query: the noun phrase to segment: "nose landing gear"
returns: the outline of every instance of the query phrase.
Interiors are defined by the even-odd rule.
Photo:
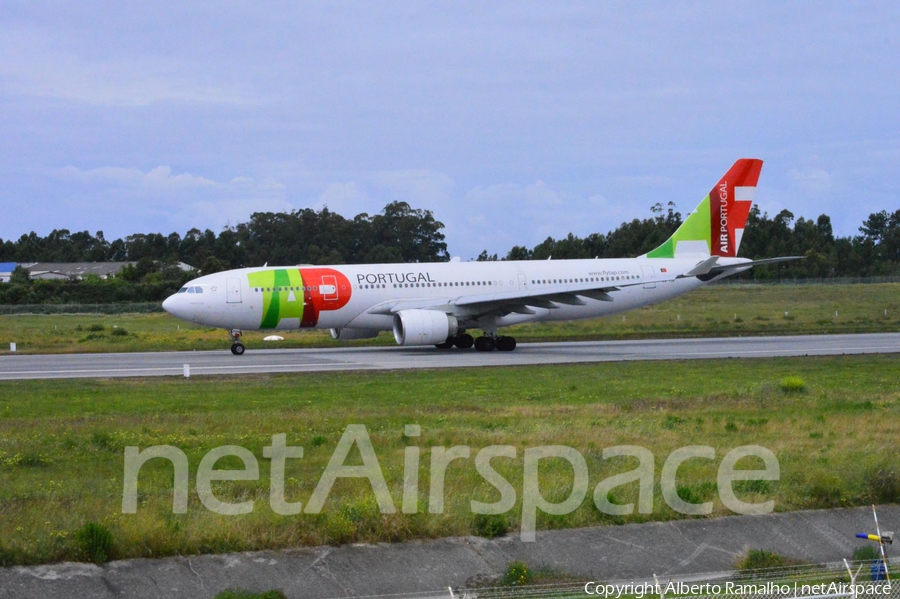
[[[230,332],[232,342],[231,351],[233,355],[239,356],[244,354],[245,350],[245,346],[241,342],[242,334],[241,330],[237,329],[232,329]]]

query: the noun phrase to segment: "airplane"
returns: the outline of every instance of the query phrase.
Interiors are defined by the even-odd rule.
[[[763,163],[757,159],[738,159],[664,244],[637,258],[470,262],[415,263],[240,268],[193,279],[162,303],[165,310],[177,318],[230,331],[233,355],[244,355],[243,330],[330,329],[333,339],[346,340],[370,338],[390,330],[399,346],[433,345],[440,349],[515,350],[517,341],[511,336],[497,334],[501,328],[521,323],[592,318],[618,313],[670,299],[714,281],[761,265],[802,258],[786,257],[753,261],[737,255]],[[476,338],[469,332],[474,329],[484,333]]]

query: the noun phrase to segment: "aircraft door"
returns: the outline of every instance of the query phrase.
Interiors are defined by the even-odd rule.
[[[527,290],[527,279],[525,274],[519,272],[518,276],[519,290],[523,291]]]
[[[337,280],[334,275],[324,275],[321,277],[320,292],[325,301],[337,301],[339,298],[339,294]]]
[[[643,289],[652,289],[656,288],[655,275],[654,269],[652,265],[645,264],[641,266],[644,282]]]
[[[239,278],[228,278],[226,282],[226,298],[227,303],[242,303],[241,288],[241,283]]]

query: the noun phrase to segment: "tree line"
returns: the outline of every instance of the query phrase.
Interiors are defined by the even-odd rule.
[[[192,229],[185,234],[136,234],[108,242],[102,232],[55,230],[43,238],[33,232],[16,240],[0,240],[0,262],[82,262],[127,261],[137,262],[106,281],[92,276],[80,281],[28,281],[27,273],[17,272],[10,284],[0,286],[0,304],[161,301],[194,276],[247,266],[306,264],[436,262],[449,260],[443,229],[430,210],[415,209],[405,202],[392,202],[376,215],[360,214],[350,219],[328,210],[303,209],[284,213],[261,212],[252,214],[248,221],[219,231]],[[859,228],[859,235],[835,237],[830,218],[824,213],[814,220],[795,216],[786,209],[772,217],[753,206],[742,241],[739,254],[757,259],[790,255],[805,256],[805,260],[758,268],[740,276],[755,279],[788,278],[822,278],[852,276],[888,276],[900,274],[900,211],[871,213]],[[632,257],[646,253],[663,243],[682,223],[682,216],[671,203],[651,207],[651,217],[625,222],[612,231],[580,237],[570,234],[560,240],[550,237],[533,247],[514,246],[503,257],[483,251],[477,260],[525,260]],[[176,266],[181,261],[196,269],[187,273]]]
[[[305,209],[284,213],[260,212],[252,214],[249,221],[225,228],[217,234],[211,230],[190,229],[183,237],[176,232],[166,235],[156,233],[132,235],[108,242],[102,231],[92,235],[87,231],[73,233],[65,229],[55,230],[43,238],[33,232],[16,240],[0,240],[0,262],[88,262],[153,260],[163,263],[186,262],[204,275],[223,270],[266,264],[320,264],[445,261],[449,259],[443,233],[443,223],[436,221],[431,211],[411,208],[406,202],[392,202],[374,217],[364,213],[349,220],[325,207],[321,210]]]
[[[804,260],[754,268],[740,277],[751,279],[858,277],[900,275],[900,210],[890,213],[883,211],[870,214],[859,228],[859,235],[838,238],[834,234],[830,217],[823,214],[814,220],[796,216],[786,209],[771,217],[753,205],[742,239],[739,255],[759,259],[783,256],[804,256]],[[634,219],[605,234],[593,233],[583,238],[570,234],[560,240],[550,237],[533,247],[515,246],[502,258],[483,251],[477,260],[526,260],[634,257],[648,252],[662,244],[684,221],[672,202],[666,207],[656,203],[651,209],[652,217],[644,219]]]
[[[33,232],[16,240],[0,240],[0,262],[86,262],[129,261],[137,264],[127,266],[116,276],[104,280],[90,275],[81,280],[29,280],[27,271],[19,267],[8,285],[0,285],[0,304],[159,302],[199,274],[209,274],[234,268],[263,265],[430,262],[449,260],[442,223],[436,220],[431,211],[413,208],[405,202],[391,202],[377,215],[360,214],[350,220],[325,208],[321,210],[305,209],[284,213],[262,212],[252,214],[249,221],[225,228],[217,234],[211,230],[190,229],[183,237],[179,234],[141,233],[110,241],[100,231],[93,235],[86,231],[73,233],[66,229],[54,230],[44,238]],[[178,267],[179,262],[193,266],[193,272]]]

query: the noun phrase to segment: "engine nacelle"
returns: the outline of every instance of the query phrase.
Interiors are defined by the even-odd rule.
[[[430,310],[413,309],[409,310],[401,310],[393,316],[393,331],[396,342],[400,345],[431,345],[443,343],[452,335],[456,334],[459,328],[457,318],[439,311]]]
[[[346,340],[351,340],[373,338],[377,336],[380,331],[375,329],[345,328],[334,328],[330,329],[330,333],[333,339]]]

